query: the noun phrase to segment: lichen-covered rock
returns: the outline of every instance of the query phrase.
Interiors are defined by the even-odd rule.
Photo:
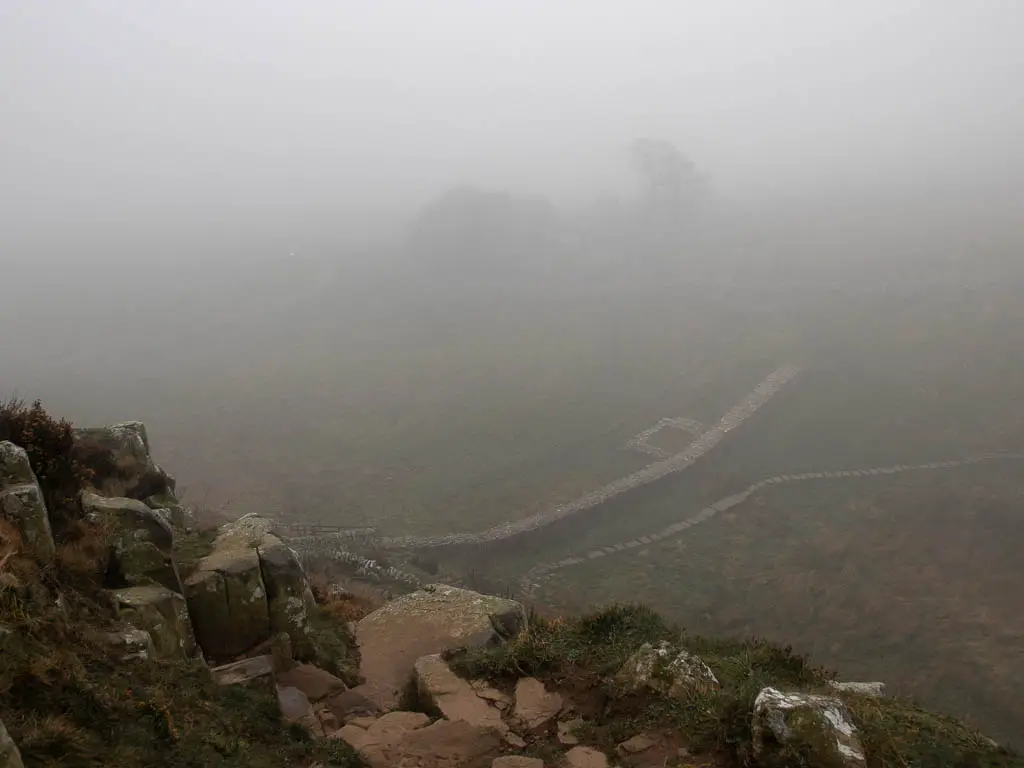
[[[221,547],[199,562],[197,570],[185,580],[185,594],[199,644],[208,658],[219,661],[235,657],[270,637],[270,619],[258,554],[255,549],[246,548],[234,549]]]
[[[55,548],[48,513],[41,490],[26,453],[22,448],[3,440],[0,444],[0,515],[16,527],[22,540],[22,544],[41,560],[48,561],[54,556]]]
[[[286,632],[291,639],[295,655],[306,658],[313,656],[313,650],[309,635],[309,615],[315,605],[313,594],[306,574],[298,560],[296,553],[276,536],[268,533],[261,537],[257,549],[266,591],[271,630],[275,632]]]
[[[842,701],[834,697],[797,692],[783,692],[771,687],[762,690],[755,700],[752,724],[754,755],[760,758],[772,755],[783,760],[791,755],[801,755],[813,765],[841,765],[850,768],[866,768],[866,757],[849,714]]]
[[[684,649],[676,651],[666,640],[654,646],[646,642],[627,660],[615,678],[616,686],[621,693],[632,693],[646,688],[673,696],[680,696],[695,689],[703,691],[719,687],[719,682],[710,668],[696,655]]]
[[[214,681],[221,685],[252,685],[269,691],[275,689],[274,676],[274,669],[272,657],[268,655],[264,655],[245,659],[212,668],[210,672]]]
[[[176,530],[185,530],[188,526],[189,516],[187,507],[183,504],[169,491],[164,492],[146,497],[143,501],[147,506],[157,512]]]
[[[213,544],[213,551],[198,563],[196,570],[186,581],[185,590],[200,645],[210,658],[223,659],[235,656],[263,642],[276,633],[287,632],[296,658],[309,659],[315,657],[315,644],[310,634],[309,613],[314,607],[314,598],[306,575],[295,553],[273,533],[273,522],[251,513],[221,527]]]
[[[0,768],[24,768],[21,756],[17,746],[9,734],[2,720],[0,720]]]
[[[75,442],[79,454],[86,457],[86,463],[94,470],[93,485],[103,495],[114,497],[126,497],[140,500],[156,495],[168,493],[173,496],[175,480],[152,460],[146,428],[141,422],[133,421],[105,427],[80,429],[75,430]]]
[[[398,699],[399,692],[409,678],[417,659],[453,648],[489,645],[500,642],[504,633],[513,634],[525,626],[526,618],[523,606],[518,602],[443,585],[432,585],[422,590],[399,597],[359,621],[355,632],[361,655],[360,671],[366,681],[359,689],[384,709],[392,709]]]
[[[111,591],[111,595],[119,617],[137,629],[147,632],[150,636],[157,656],[163,658],[189,658],[195,653],[195,640],[188,611],[183,596],[161,586],[147,585]]]
[[[831,680],[827,683],[837,691],[872,697],[881,697],[885,695],[885,683],[881,682],[843,682]]]
[[[152,637],[149,632],[129,625],[119,631],[108,634],[111,645],[118,648],[123,652],[122,661],[137,660],[147,661],[156,657],[156,651]]]
[[[80,506],[86,518],[103,524],[110,532],[111,555],[107,575],[116,581],[134,586],[159,585],[178,593],[183,591],[173,556],[174,531],[163,517],[140,501],[125,497],[110,498],[84,491],[80,495]]]

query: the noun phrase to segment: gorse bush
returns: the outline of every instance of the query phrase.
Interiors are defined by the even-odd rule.
[[[49,415],[38,399],[29,405],[19,398],[13,397],[5,401],[0,401],[0,441],[9,441],[25,450],[38,480],[53,523],[61,524],[75,517],[75,499],[79,490],[91,480],[92,472],[76,452],[72,423],[64,419],[58,420]]]

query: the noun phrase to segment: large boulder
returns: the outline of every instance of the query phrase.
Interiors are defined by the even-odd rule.
[[[149,634],[156,656],[163,658],[191,658],[195,653],[196,645],[189,614],[183,596],[164,587],[153,585],[146,585],[111,591],[111,596],[119,617],[133,627]]]
[[[835,697],[797,692],[783,692],[770,687],[762,690],[755,699],[752,726],[754,755],[760,760],[773,760],[784,765],[788,759],[801,756],[808,764],[865,768],[867,764],[865,754],[857,735],[856,729],[843,702]]]
[[[282,632],[288,634],[296,657],[309,658],[313,651],[309,628],[309,614],[315,603],[306,575],[295,554],[272,531],[272,522],[255,515],[247,515],[220,528],[210,554],[199,562],[195,571],[185,582],[185,591],[200,646],[209,658],[223,660],[234,657]]]
[[[16,745],[10,736],[2,720],[0,720],[0,768],[25,768],[20,753]]]
[[[0,515],[17,528],[23,545],[32,551],[35,556],[45,561],[52,559],[55,549],[48,513],[41,490],[24,448],[3,440],[0,444]]]
[[[173,495],[175,484],[174,478],[164,471],[152,458],[145,426],[141,422],[133,421],[105,427],[79,429],[75,430],[76,451],[93,471],[93,484],[102,495],[140,500],[167,494]]]
[[[718,687],[719,682],[713,672],[700,657],[684,649],[675,649],[665,640],[654,646],[646,642],[628,659],[615,677],[616,689],[621,693],[633,693],[647,689],[674,696],[681,696],[692,691],[707,691]]]
[[[120,583],[134,586],[155,584],[179,593],[183,592],[173,555],[174,534],[171,527],[162,516],[142,502],[125,497],[111,498],[84,491],[80,495],[80,506],[85,517],[104,526],[110,532],[110,555],[108,565],[108,579]]]
[[[385,710],[394,708],[402,688],[410,678],[416,659],[456,648],[491,645],[515,634],[525,625],[526,615],[522,605],[515,601],[443,585],[431,585],[422,590],[399,597],[359,621],[356,627],[356,637],[361,656],[360,671],[365,681],[358,689]]]

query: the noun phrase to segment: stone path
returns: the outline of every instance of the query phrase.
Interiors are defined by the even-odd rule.
[[[568,557],[553,563],[542,563],[529,570],[521,579],[521,587],[528,593],[539,587],[539,580],[558,570],[625,551],[635,550],[682,533],[690,528],[742,503],[759,490],[767,486],[814,480],[896,474],[904,472],[955,468],[990,461],[1013,460],[1024,460],[1024,453],[989,453],[964,459],[911,465],[904,464],[849,470],[841,470],[780,475],[761,480],[739,492],[723,498],[687,517],[659,530],[625,541],[595,549],[583,554]]]

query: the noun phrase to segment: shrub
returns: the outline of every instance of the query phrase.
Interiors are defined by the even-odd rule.
[[[52,522],[59,525],[75,518],[75,499],[80,489],[91,480],[91,472],[76,454],[72,424],[65,419],[57,420],[49,415],[38,400],[29,405],[20,399],[13,397],[5,401],[0,401],[0,441],[9,441],[24,449],[39,482]]]

